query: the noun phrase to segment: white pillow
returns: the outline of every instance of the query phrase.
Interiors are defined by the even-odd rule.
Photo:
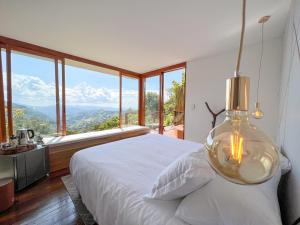
[[[159,176],[152,189],[152,192],[144,197],[148,198],[164,200],[171,200],[183,197],[208,183],[211,179],[215,177],[215,173],[214,171],[207,162],[205,153],[203,151],[199,151],[183,155],[175,161],[168,166]]]
[[[282,225],[277,195],[277,188],[281,175],[281,171],[279,168],[276,175],[271,179],[265,183],[257,185],[240,185],[232,183],[217,175],[216,178],[200,189],[192,193],[184,198],[178,207],[175,215],[187,223],[193,225],[274,225]]]

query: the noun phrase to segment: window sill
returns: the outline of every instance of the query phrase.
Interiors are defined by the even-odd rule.
[[[149,128],[141,126],[131,126],[129,127],[119,128],[101,131],[91,132],[86,133],[69,135],[65,136],[54,137],[44,138],[44,143],[50,147],[56,147],[58,146],[70,144],[77,143],[84,141],[86,141],[98,139],[105,139],[111,137],[117,136],[123,134],[129,133],[140,132],[145,134],[149,132]]]

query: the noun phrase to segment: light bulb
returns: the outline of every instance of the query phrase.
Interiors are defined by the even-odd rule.
[[[230,136],[231,144],[230,142],[231,148],[231,155],[232,159],[238,162],[239,163],[241,163],[243,151],[243,141],[244,139],[242,135],[241,136],[239,132],[235,132]]]
[[[255,105],[255,110],[256,111],[252,112],[252,116],[256,119],[260,119],[263,118],[264,114],[260,107],[260,103],[258,102],[256,102]]]
[[[271,178],[275,173],[279,165],[278,152],[276,147],[271,140],[271,139],[255,126],[250,123],[248,111],[248,103],[249,79],[246,77],[242,77],[238,76],[227,80],[226,111],[226,117],[223,123],[210,131],[205,144],[207,151],[210,164],[220,175],[232,182],[240,184],[256,184],[261,183]]]

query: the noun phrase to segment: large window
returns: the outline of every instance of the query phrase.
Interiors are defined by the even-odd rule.
[[[154,132],[158,133],[159,131],[159,110],[160,82],[160,77],[158,76],[154,76],[145,79],[145,122],[146,126],[150,128]]]
[[[37,133],[43,136],[53,136],[65,134],[75,134],[110,129],[123,126],[137,125],[139,116],[138,106],[139,104],[139,79],[124,75],[121,76],[119,71],[112,70],[71,60],[67,60],[50,56],[51,58],[42,57],[16,51],[7,51],[1,48],[1,54],[4,101],[4,108],[2,105],[2,112],[5,112],[5,121],[1,116],[1,124],[5,123],[6,134],[1,134],[4,129],[2,125],[0,136],[1,140],[6,140],[2,137],[8,138],[10,134],[15,134],[18,129],[25,128],[33,129]],[[8,73],[7,64],[12,71]],[[120,84],[123,81],[122,90]],[[6,64],[8,58],[10,63]]]
[[[56,104],[55,73],[54,60],[13,51],[11,53],[11,75],[12,97],[13,132],[15,133],[17,129],[26,128],[30,128],[44,136],[53,136],[56,132]]]
[[[101,68],[81,63],[77,63],[70,61],[65,65],[66,93],[66,112],[67,134],[86,133],[84,132],[96,131],[114,128],[119,126],[119,97],[120,93],[119,76],[118,72],[114,71],[110,71],[106,72]]]
[[[132,78],[124,76],[122,76],[122,126],[138,125],[138,115],[139,89],[139,80],[137,79]]]

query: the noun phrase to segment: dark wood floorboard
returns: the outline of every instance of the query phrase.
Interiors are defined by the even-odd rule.
[[[13,207],[2,213],[0,213],[0,225],[9,225],[13,224],[34,225],[34,224],[41,225],[84,225],[76,211],[72,201],[62,182],[60,177],[53,178],[46,178],[39,182],[20,192],[16,193],[16,201]]]

